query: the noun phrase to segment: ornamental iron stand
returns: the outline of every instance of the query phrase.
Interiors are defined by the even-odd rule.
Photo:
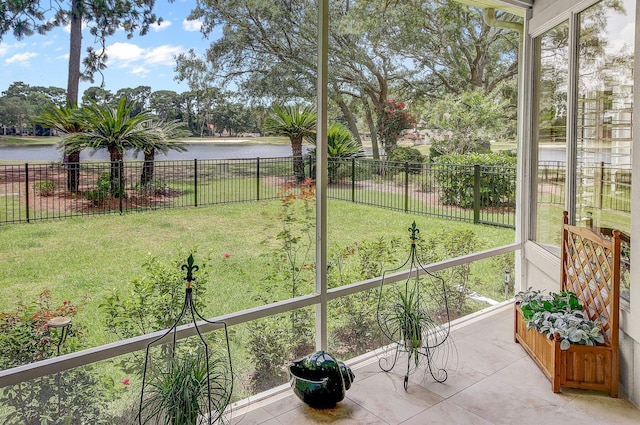
[[[410,253],[406,261],[398,268],[384,271],[380,287],[376,314],[378,323],[382,332],[392,343],[391,347],[395,352],[391,360],[386,356],[379,358],[379,367],[387,373],[394,368],[401,352],[407,354],[407,365],[404,380],[404,389],[408,388],[409,375],[414,372],[421,362],[426,359],[427,369],[435,381],[442,383],[447,379],[446,366],[452,358],[450,335],[450,321],[447,294],[444,279],[430,272],[421,264],[416,251],[419,230],[414,221],[409,229],[410,235]],[[408,276],[404,284],[390,285],[385,286],[385,276],[407,269]]]
[[[193,299],[193,273],[200,268],[194,264],[193,254],[181,268],[186,271],[186,287],[183,308],[171,327],[164,334],[147,344],[138,416],[138,424],[216,424],[224,421],[225,410],[229,404],[233,388],[233,373],[227,327],[226,323],[221,321],[211,321],[203,317],[196,309]],[[214,356],[200,330],[196,317],[207,323],[221,326],[224,331],[224,341],[227,350],[219,358]],[[161,358],[154,361],[166,360],[166,372],[160,371],[149,379],[149,372],[153,370],[154,357],[150,352],[151,347],[169,335],[173,335],[167,351],[163,349]],[[189,316],[198,336],[196,341],[184,342],[184,350],[177,346],[177,329],[184,316]],[[179,360],[182,355],[184,359]]]

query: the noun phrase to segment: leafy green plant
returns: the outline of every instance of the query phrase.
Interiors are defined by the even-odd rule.
[[[423,331],[432,321],[430,314],[420,305],[420,298],[417,292],[408,290],[410,291],[398,291],[395,296],[389,310],[389,314],[385,316],[385,320],[388,327],[395,333],[399,333],[400,338],[403,342],[406,350],[409,352],[409,356],[413,357],[416,366],[418,365],[420,352],[422,345]]]
[[[96,189],[85,191],[84,196],[85,198],[91,201],[96,205],[98,205],[105,201],[110,195],[110,186],[111,186],[109,173],[101,173],[98,178],[96,182]]]
[[[48,322],[51,318],[61,316],[72,318],[77,314],[77,306],[68,301],[63,301],[59,306],[54,306],[51,299],[51,291],[46,290],[40,293],[38,300],[28,305],[20,305],[14,310],[0,314],[0,367],[3,369],[50,358],[56,355],[59,336],[59,330],[54,331],[49,327]],[[71,350],[79,346],[80,326],[74,325],[68,332],[64,347]]]
[[[430,232],[428,237],[418,239],[418,246],[417,253],[422,264],[428,264],[469,254],[476,251],[479,247],[478,236],[474,230],[466,228],[447,228],[446,230]],[[472,287],[478,286],[478,279],[472,272],[472,262],[460,265],[441,271],[440,276],[445,282],[447,301],[449,308],[450,318],[461,317],[469,311],[469,296]],[[444,319],[442,308],[444,305],[443,292],[440,285],[426,287],[430,302],[437,316]]]
[[[392,150],[390,155],[388,156],[388,160],[392,162],[396,162],[409,163],[409,172],[416,174],[421,173],[423,168],[422,165],[425,161],[425,157],[418,149],[410,147],[403,146],[399,146]]]
[[[330,310],[331,318],[331,333],[335,343],[334,353],[347,353],[352,356],[359,355],[383,345],[387,342],[376,320],[377,294],[373,289],[337,299]],[[366,241],[339,248],[332,249],[329,261],[328,286],[332,288],[353,282],[378,276],[386,264],[394,260],[394,255],[399,245],[399,239],[381,237],[373,241]]]
[[[516,185],[515,176],[516,158],[501,154],[453,154],[440,156],[434,160],[434,170],[441,193],[440,200],[443,204],[458,206],[464,208],[474,208],[474,190],[475,178],[474,165],[481,165],[479,187],[480,203],[479,207],[495,207],[509,205],[514,198]],[[514,169],[513,173],[505,171],[510,169]]]
[[[274,302],[284,293],[293,298],[309,292],[312,287],[314,266],[313,255],[315,244],[315,220],[313,204],[315,200],[315,187],[311,179],[307,179],[300,185],[284,185],[281,191],[281,210],[279,216],[282,227],[276,237],[277,244],[270,254],[272,268],[265,282],[256,289],[255,298],[264,303]],[[248,325],[251,330],[248,345],[249,352],[254,362],[255,370],[252,379],[255,389],[266,389],[270,383],[276,382],[286,376],[286,362],[281,362],[283,356],[289,360],[301,354],[307,354],[313,347],[313,319],[308,309],[301,309],[290,312],[288,322],[281,317],[268,319]]]
[[[171,360],[168,372],[156,371],[151,377],[146,394],[141,406],[145,424],[149,423],[169,425],[193,425],[206,422],[206,416],[210,415],[214,417],[222,414],[228,405],[230,398],[226,385],[228,377],[224,361],[214,358],[208,359],[200,349],[196,354],[177,356]]]
[[[121,338],[128,338],[168,328],[172,326],[175,319],[181,311],[184,300],[184,272],[180,269],[186,256],[183,250],[178,250],[173,258],[168,260],[163,260],[149,254],[142,266],[146,275],[140,279],[136,278],[132,282],[133,288],[124,292],[118,289],[113,290],[111,294],[105,297],[99,307],[107,314],[106,323],[107,328],[114,332]],[[194,288],[194,304],[199,311],[203,311],[205,305],[206,285],[209,276],[208,259],[205,258],[199,265],[198,282],[202,282]]]
[[[605,342],[601,330],[601,322],[589,320],[587,316],[583,311],[583,307],[575,293],[571,292],[550,293],[546,295],[539,291],[528,290],[516,294],[516,300],[520,305],[524,317],[527,321],[527,329],[535,329],[552,339],[558,334],[561,342],[560,348],[567,351],[572,343],[591,346]]]
[[[348,128],[342,124],[338,123],[333,123],[328,126],[327,143],[328,169],[328,176],[330,185],[339,181],[340,176],[338,171],[343,164],[349,164],[348,160],[352,158],[357,158],[365,156],[361,145],[355,139]],[[313,148],[309,153],[312,166],[311,169],[311,176],[315,178],[315,168],[316,148]],[[315,144],[315,140],[310,141]]]
[[[516,294],[516,301],[520,302],[520,306],[523,312],[525,319],[532,320],[535,314],[541,312],[557,313],[560,312],[571,312],[575,310],[581,311],[583,307],[575,293],[571,292],[550,293],[546,296],[540,291],[529,290]]]
[[[54,194],[57,187],[54,181],[50,179],[34,182],[33,186],[34,190],[38,192],[42,196],[46,197]]]
[[[103,424],[101,412],[105,405],[99,381],[89,368],[76,368],[54,375],[49,375],[1,389],[0,404],[10,410],[3,423],[19,425],[82,423]],[[77,312],[77,307],[69,301],[64,301],[57,306],[53,304],[51,292],[47,290],[40,294],[38,300],[28,305],[21,305],[16,310],[0,314],[0,368],[4,369],[54,357],[57,353],[61,330],[52,330],[48,324],[49,320],[56,317],[74,318]],[[68,330],[63,349],[72,351],[81,345],[82,332],[77,324]]]

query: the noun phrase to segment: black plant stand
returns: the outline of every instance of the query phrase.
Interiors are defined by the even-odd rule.
[[[185,298],[182,310],[171,327],[162,335],[147,344],[138,416],[138,424],[155,423],[169,423],[156,406],[150,406],[145,397],[145,390],[153,391],[158,386],[148,381],[148,371],[153,361],[150,351],[151,347],[172,333],[172,338],[168,352],[164,352],[166,359],[164,368],[169,371],[159,373],[166,374],[175,368],[180,366],[180,354],[192,355],[194,350],[198,350],[204,354],[196,359],[206,370],[206,387],[201,397],[196,400],[207,407],[205,415],[200,415],[196,423],[212,425],[218,423],[224,418],[225,409],[229,404],[233,389],[233,372],[227,327],[225,322],[210,321],[202,316],[197,310],[194,304],[192,283],[195,279],[192,274],[199,269],[191,254],[182,268],[188,273],[184,279],[186,281]],[[220,325],[224,333],[224,343],[226,343],[226,353],[221,357],[214,357],[220,361],[213,362],[213,353],[201,332],[196,318],[211,324]],[[178,350],[177,329],[185,315],[189,315],[198,337],[196,347],[190,345],[184,350]]]
[[[430,272],[421,264],[416,252],[416,244],[419,232],[414,221],[409,229],[410,234],[410,252],[406,261],[398,268],[385,271],[380,285],[377,309],[377,320],[382,332],[391,342],[391,348],[394,352],[390,360],[387,355],[379,358],[379,367],[387,373],[394,368],[401,353],[407,353],[407,364],[404,379],[404,389],[408,389],[409,375],[426,359],[426,368],[435,381],[444,382],[448,375],[445,368],[450,360],[450,321],[447,294],[444,279]],[[385,281],[389,281],[389,276],[408,269],[408,276],[403,284],[397,283],[385,289]],[[408,338],[406,329],[413,325],[418,326],[420,330],[415,332],[420,337]],[[429,293],[432,297],[432,303],[428,303]],[[433,300],[433,294],[437,294],[438,301]],[[430,288],[428,294],[426,288]],[[435,310],[438,314],[432,314]],[[407,309],[408,304],[411,308]]]

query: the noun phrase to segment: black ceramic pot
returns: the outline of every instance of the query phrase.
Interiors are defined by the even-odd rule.
[[[336,360],[333,355],[324,351],[319,351],[304,358],[292,362],[289,367],[291,378],[291,386],[295,394],[304,402],[314,408],[321,409],[332,408],[340,401],[344,399],[346,393],[354,379],[354,375],[350,368],[342,362]]]

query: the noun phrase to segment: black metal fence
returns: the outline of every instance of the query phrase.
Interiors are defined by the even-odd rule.
[[[240,202],[249,202],[279,198],[283,185],[295,181],[292,157],[284,158],[266,158],[178,161],[158,161],[146,164],[142,161],[122,162],[115,167],[108,162],[88,162],[79,164],[76,190],[68,190],[68,178],[69,164],[42,164],[0,165],[0,223],[14,223],[89,215],[121,213],[138,210],[191,207],[196,206]],[[515,189],[516,175],[514,167],[458,166],[437,167],[426,164],[399,163],[370,159],[330,160],[328,198],[432,216],[515,228]],[[305,161],[305,173],[310,176],[314,166]],[[458,179],[462,175],[469,177],[464,180]]]
[[[627,212],[631,212],[631,170],[629,166],[618,166],[602,163],[588,164],[581,163],[577,165],[576,174],[578,202],[584,207],[589,207]],[[565,195],[566,163],[559,161],[548,161],[538,163],[538,202],[559,205],[564,205]]]

